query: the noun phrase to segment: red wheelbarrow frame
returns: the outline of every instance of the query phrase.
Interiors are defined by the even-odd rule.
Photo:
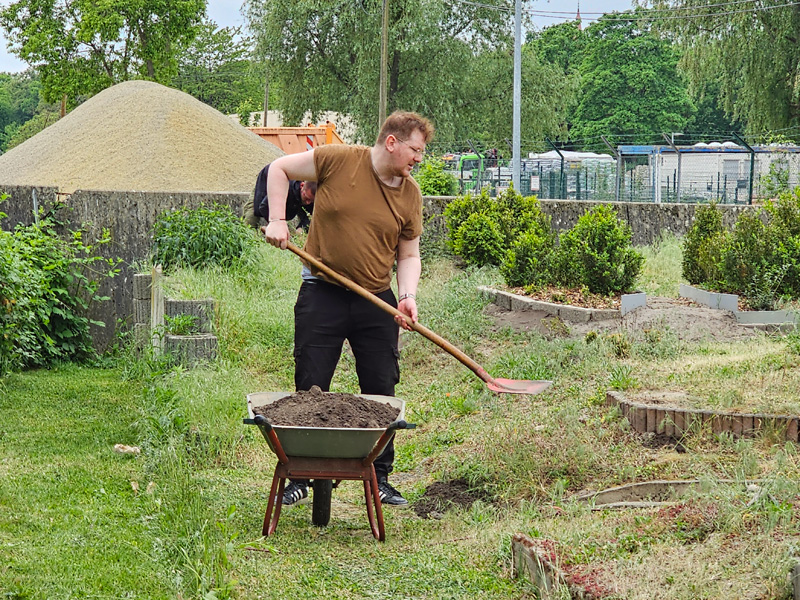
[[[363,458],[327,458],[287,456],[274,429],[267,419],[261,415],[257,415],[252,419],[244,419],[244,424],[256,424],[268,438],[278,459],[274,472],[261,534],[267,537],[276,530],[282,507],[282,500],[286,479],[325,479],[337,481],[346,480],[363,480],[368,520],[373,536],[380,541],[385,541],[385,529],[377,479],[373,463],[393,437],[398,429],[411,429],[417,427],[402,420],[393,422],[382,434],[369,454]]]

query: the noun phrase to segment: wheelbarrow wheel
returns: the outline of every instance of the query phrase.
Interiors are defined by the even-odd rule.
[[[313,484],[312,515],[312,522],[315,526],[326,527],[330,521],[333,481],[329,479],[314,479]]]

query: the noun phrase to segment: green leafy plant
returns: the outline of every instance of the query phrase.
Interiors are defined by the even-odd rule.
[[[182,314],[171,317],[167,316],[165,318],[165,329],[168,334],[179,336],[193,335],[199,332],[198,316],[193,315]]]
[[[468,263],[479,266],[488,265],[503,266],[503,271],[511,277],[508,285],[522,286],[533,282],[525,278],[532,273],[531,262],[537,262],[545,257],[554,246],[555,236],[551,230],[551,218],[542,212],[538,201],[534,196],[524,197],[510,188],[496,198],[492,198],[486,189],[477,195],[462,196],[449,203],[444,214],[450,232],[449,243],[451,249]],[[519,267],[526,269],[524,274],[517,273]]]
[[[790,192],[789,183],[790,170],[787,158],[780,158],[770,162],[767,176],[762,176],[761,181],[763,192],[767,197],[772,198]]]
[[[422,194],[430,196],[454,196],[458,191],[458,181],[455,176],[445,171],[445,166],[444,161],[440,158],[432,156],[428,156],[419,166],[417,171],[413,176],[419,185]]]
[[[690,284],[699,284],[706,281],[706,275],[701,265],[700,253],[702,248],[707,247],[709,241],[716,236],[723,233],[722,216],[715,204],[700,206],[696,211],[692,225],[684,239],[682,269],[683,276]]]
[[[618,218],[613,208],[608,205],[598,205],[581,216],[575,226],[561,236],[558,251],[560,257],[558,261],[561,280],[566,285],[585,285],[591,293],[604,294],[626,292],[631,290],[642,267],[644,257],[631,246],[632,232],[630,227]]]
[[[215,204],[211,207],[181,208],[174,211],[163,213],[154,225],[152,259],[154,263],[163,265],[165,269],[179,266],[188,267],[203,267],[216,266],[229,267],[243,260],[257,241],[247,226],[227,207]]]
[[[28,366],[46,366],[62,360],[82,360],[96,356],[89,331],[90,325],[105,326],[102,322],[91,320],[88,315],[91,304],[109,299],[98,294],[101,282],[118,274],[118,260],[105,258],[98,254],[99,247],[112,241],[107,230],[94,244],[86,243],[82,231],[68,231],[62,236],[57,233],[58,225],[51,214],[41,216],[38,222],[28,226],[18,225],[12,233],[0,231],[0,374]]]
[[[543,235],[536,231],[530,230],[521,234],[514,242],[501,266],[501,271],[507,284],[511,286],[539,286],[547,283],[550,276],[550,260],[553,250],[555,236],[551,232]]]
[[[754,283],[756,279],[762,277],[776,266],[776,249],[775,228],[766,223],[761,217],[760,211],[749,211],[741,213],[738,217],[723,259],[724,263],[724,275],[726,290],[732,293],[746,294],[747,289]]]
[[[499,226],[490,216],[484,213],[472,213],[455,233],[454,251],[459,255],[469,264],[477,266],[492,265],[499,265],[504,254],[504,248],[502,236]]]
[[[620,364],[612,368],[608,379],[610,387],[615,390],[624,391],[638,387],[638,381],[633,375],[633,370],[630,365]]]

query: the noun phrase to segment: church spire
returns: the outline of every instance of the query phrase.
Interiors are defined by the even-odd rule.
[[[577,7],[576,22],[577,20],[579,30],[582,30],[581,16],[580,13],[580,5],[578,1]]]

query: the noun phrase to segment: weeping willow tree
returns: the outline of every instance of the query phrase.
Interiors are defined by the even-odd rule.
[[[501,139],[511,133],[513,46],[513,0],[495,0],[491,3],[462,3],[455,0],[390,0],[388,55],[388,114],[396,109],[415,110],[434,120],[437,127],[437,140],[456,139],[469,132]],[[248,0],[246,6],[249,28],[255,38],[258,58],[266,63],[271,87],[279,88],[279,105],[286,123],[298,123],[308,109],[315,119],[327,109],[351,115],[362,141],[371,142],[377,132],[382,0]],[[530,86],[523,90],[523,114],[535,115],[534,126],[552,134],[564,125],[563,109],[569,89],[564,76],[532,59],[527,61]]]
[[[744,123],[749,133],[788,128],[800,125],[800,4],[786,0],[759,0],[732,2],[721,2],[717,0],[654,0],[640,3],[651,8],[647,13],[659,30],[672,37],[684,48],[682,67],[686,70],[696,91],[701,93],[708,84],[718,85],[721,104],[730,117]]]

